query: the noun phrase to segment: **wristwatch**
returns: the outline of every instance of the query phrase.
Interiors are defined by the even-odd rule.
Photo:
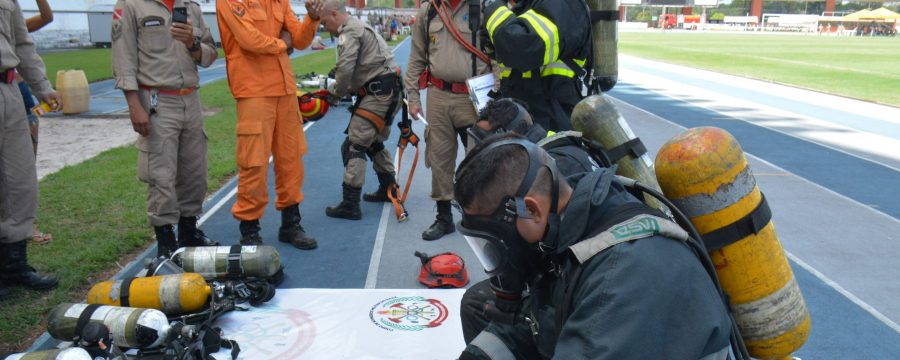
[[[192,46],[188,49],[191,53],[192,52],[200,50],[201,46],[201,41],[200,37],[194,37],[194,40]]]

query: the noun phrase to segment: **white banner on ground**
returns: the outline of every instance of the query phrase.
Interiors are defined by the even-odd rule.
[[[464,348],[459,311],[459,306],[464,290],[396,289],[278,289],[276,295],[270,302],[245,312],[233,311],[218,319],[214,325],[221,327],[226,338],[236,340],[242,349],[238,359],[254,360],[281,359],[386,359],[456,359]],[[214,355],[218,360],[230,359],[229,350],[223,349]]]

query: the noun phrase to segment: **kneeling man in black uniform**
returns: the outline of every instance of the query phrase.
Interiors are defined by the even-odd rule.
[[[465,211],[459,228],[492,279],[467,290],[462,302],[462,318],[467,347],[459,359],[727,359],[730,353],[731,319],[713,281],[688,243],[688,234],[664,215],[642,203],[615,181],[613,172],[603,167],[570,179],[574,187],[564,180],[551,157],[535,144],[519,136],[508,134],[491,137],[472,150],[456,172],[455,197]]]

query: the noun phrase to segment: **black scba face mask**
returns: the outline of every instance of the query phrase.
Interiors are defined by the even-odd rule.
[[[498,101],[511,102],[516,106],[517,110],[516,117],[504,127],[499,127],[491,131],[487,131],[481,128],[476,124],[471,126],[467,131],[468,135],[478,143],[480,143],[486,138],[492,135],[510,132],[515,132],[521,135],[525,135],[529,128],[529,126],[524,120],[527,110],[520,104],[514,101],[508,99],[496,100]]]
[[[557,209],[559,194],[557,171],[553,159],[541,152],[538,146],[524,139],[512,139],[497,142],[470,156],[471,160],[480,154],[502,146],[520,146],[527,151],[529,159],[528,169],[514,196],[506,196],[491,215],[469,215],[464,213],[458,227],[482,264],[487,274],[491,276],[491,284],[498,296],[511,300],[517,300],[525,288],[526,282],[539,272],[548,248],[553,248],[558,234],[559,216]],[[541,242],[536,244],[528,244],[515,227],[519,218],[531,218],[527,211],[524,199],[531,188],[541,168],[549,169],[552,178],[551,205],[548,222],[548,228]],[[467,166],[470,161],[464,161],[460,166],[458,173]]]

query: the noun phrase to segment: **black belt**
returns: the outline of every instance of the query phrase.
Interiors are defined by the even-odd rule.
[[[398,68],[397,73],[392,73],[381,75],[367,82],[358,90],[356,101],[348,110],[355,115],[359,115],[373,122],[380,132],[384,127],[392,124],[393,117],[391,116],[400,104],[401,97],[403,96],[403,85],[400,77]],[[378,122],[356,112],[362,102],[363,98],[368,95],[375,95],[377,96],[390,94],[393,92],[391,103],[388,109],[384,115],[372,113],[376,117],[380,117],[382,121]],[[362,113],[371,112],[365,109]]]
[[[358,91],[358,95],[364,96],[367,95],[385,95],[394,90],[399,90],[401,85],[399,75],[393,73],[381,75],[365,83]]]

